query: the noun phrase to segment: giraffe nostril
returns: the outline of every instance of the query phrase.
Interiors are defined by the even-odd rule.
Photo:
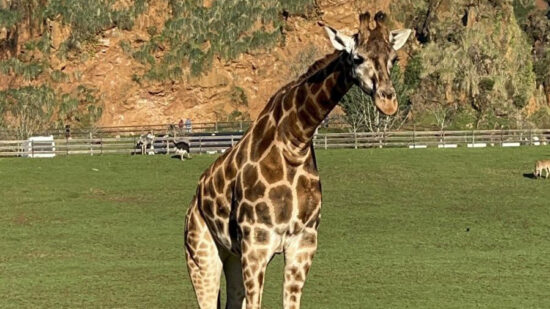
[[[380,93],[381,97],[385,99],[391,100],[394,99],[395,95],[395,91],[393,90],[381,90]]]

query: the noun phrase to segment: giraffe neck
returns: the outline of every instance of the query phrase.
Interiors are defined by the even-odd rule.
[[[279,135],[286,144],[290,144],[299,150],[304,150],[308,149],[317,128],[325,118],[352,86],[353,82],[351,75],[351,64],[347,64],[345,53],[337,52],[316,62],[303,77],[296,82],[282,89],[282,91],[274,97],[271,108],[265,110],[271,110],[275,121],[278,125]]]

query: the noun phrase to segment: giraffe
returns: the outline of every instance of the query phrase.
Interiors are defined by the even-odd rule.
[[[330,27],[324,27],[335,52],[314,63],[304,75],[280,89],[271,99],[241,140],[217,159],[201,176],[196,191],[186,215],[185,234],[185,247],[188,269],[200,308],[220,308],[219,287],[222,270],[226,278],[227,300],[226,308],[260,308],[266,267],[275,254],[285,254],[283,297],[284,308],[299,308],[302,290],[317,247],[317,232],[321,216],[321,186],[312,143],[312,139],[316,128],[354,83],[373,97],[376,106],[383,114],[392,115],[398,110],[397,98],[389,75],[391,66],[396,58],[396,51],[405,44],[412,30],[408,29],[389,31],[384,22],[385,14],[379,11],[374,18],[367,12],[360,15],[360,25],[358,33],[350,37]]]

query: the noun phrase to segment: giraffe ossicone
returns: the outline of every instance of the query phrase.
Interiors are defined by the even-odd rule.
[[[312,141],[315,130],[354,83],[373,97],[376,105],[381,112],[390,115],[397,111],[397,99],[389,74],[396,57],[396,50],[404,45],[411,32],[407,29],[389,32],[384,23],[385,16],[379,11],[372,20],[369,13],[360,14],[360,27],[358,33],[351,37],[329,27],[325,28],[336,51],[313,64],[305,74],[277,91],[240,141],[217,159],[200,177],[195,195],[187,212],[185,230],[185,247],[188,269],[200,308],[220,308],[219,293],[221,272],[225,272],[227,295],[226,308],[260,308],[266,267],[275,254],[284,254],[284,308],[299,308],[302,290],[317,247],[317,232],[320,220],[321,198],[321,186]]]

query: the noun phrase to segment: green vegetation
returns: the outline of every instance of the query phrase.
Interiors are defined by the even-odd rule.
[[[290,80],[294,80],[298,78],[302,75],[307,72],[308,68],[319,58],[322,56],[319,51],[318,47],[310,44],[298,53],[295,58],[290,65]]]
[[[68,124],[73,124],[73,127],[78,128],[92,128],[102,115],[103,109],[100,103],[96,89],[91,88],[81,85],[79,85],[73,95],[69,94],[63,94],[61,98],[57,115],[58,119],[58,127],[61,128]]]
[[[89,1],[85,0],[75,0],[71,1],[61,0],[50,0],[45,7],[41,7],[37,8],[42,19],[54,19],[58,16],[61,16],[62,23],[71,26],[71,34],[67,41],[60,48],[63,53],[73,49],[79,49],[84,42],[95,40],[97,34],[104,30],[115,26],[123,30],[130,30],[133,26],[134,19],[145,10],[146,0],[142,0],[134,1],[134,4],[127,9],[118,10],[113,8],[114,1],[110,0]]]
[[[16,49],[19,43],[26,52],[0,62],[0,74],[9,76],[14,79],[21,78],[24,82],[33,81],[33,86],[14,87],[0,92],[0,127],[15,129],[19,137],[25,137],[50,127],[54,124],[61,126],[70,123],[77,127],[92,127],[102,114],[101,104],[95,90],[80,86],[72,93],[56,93],[52,84],[71,80],[63,71],[51,69],[48,61],[52,46],[50,29],[45,26],[48,20],[57,20],[70,27],[70,36],[59,48],[56,55],[60,58],[66,57],[69,52],[80,52],[88,42],[93,42],[101,31],[114,27],[127,30],[132,29],[134,19],[145,10],[147,0],[133,1],[131,6],[123,9],[114,9],[115,1],[111,0],[88,1],[82,0],[67,1],[63,0],[37,1],[30,0],[8,2],[9,7],[0,7],[0,28],[6,27],[10,34],[6,39],[9,44],[0,41],[0,57],[8,49]],[[25,42],[18,42],[19,32],[26,29],[32,38]],[[40,79],[46,73],[48,78]]]
[[[11,27],[17,23],[20,19],[21,17],[18,11],[11,11],[7,9],[3,8],[0,7],[0,28],[6,27],[7,28]]]
[[[533,47],[532,55],[534,71],[536,75],[538,85],[542,85],[545,89],[546,94],[550,94],[550,73],[548,69],[550,65],[550,10],[544,11],[535,9],[532,3],[523,4],[523,1],[516,0],[514,5],[517,18],[519,23],[527,35],[530,42]]]
[[[319,247],[303,295],[303,308],[471,308],[475,307],[514,308],[545,308],[550,301],[548,278],[550,274],[550,237],[548,204],[550,180],[533,180],[522,175],[532,172],[534,160],[549,157],[548,147],[527,147],[519,149],[493,148],[489,149],[421,150],[395,149],[317,151],[324,192],[323,217],[320,229]],[[214,160],[213,156],[198,156],[184,163],[164,156],[73,156],[53,159],[0,159],[0,185],[4,192],[0,206],[0,273],[0,308],[40,307],[98,307],[197,308],[185,267],[183,251],[183,225],[185,213],[200,174]],[[264,308],[282,308],[282,256],[277,256],[267,269]]]
[[[35,80],[39,75],[43,73],[44,69],[44,65],[42,63],[34,62],[30,62],[28,63],[22,62],[16,58],[11,58],[4,61],[0,61],[0,73],[7,75],[14,75],[21,76],[25,81]]]
[[[44,86],[36,87],[29,86],[16,89],[10,89],[0,92],[0,105],[4,111],[12,120],[8,127],[12,127],[16,130],[18,138],[25,138],[47,127],[53,114],[55,106],[55,93],[51,88]]]
[[[439,0],[413,1],[402,0],[392,3],[393,9],[407,26],[415,29],[422,48],[416,50],[410,64],[415,66],[415,87],[411,87],[410,100],[412,105],[414,118],[417,126],[433,128],[455,127],[460,123],[461,128],[491,129],[496,128],[517,128],[537,126],[533,119],[528,119],[524,108],[536,94],[537,71],[543,71],[542,66],[534,66],[531,56],[532,47],[515,17],[525,19],[533,7],[505,1],[472,2],[465,0],[448,2]],[[469,123],[462,123],[458,120],[470,119]],[[425,123],[421,120],[433,119]],[[408,77],[405,72],[406,82]]]
[[[114,9],[114,0],[100,0],[96,1],[76,0],[71,1],[61,0],[40,1],[32,0],[11,1],[8,7],[0,7],[0,27],[13,28],[14,31],[19,31],[15,24],[25,22],[31,35],[36,32],[49,41],[50,30],[44,27],[47,20],[59,20],[65,25],[70,26],[71,32],[67,41],[62,44],[60,57],[64,57],[66,52],[73,49],[80,49],[83,43],[95,40],[97,34],[104,30],[115,26],[125,30],[131,29],[135,18],[144,11],[148,0],[141,0],[133,1],[132,5],[124,9]]]
[[[233,110],[227,117],[227,121],[229,122],[244,121],[251,121],[250,116],[248,112],[242,112],[237,110]]]
[[[26,138],[34,134],[40,133],[51,127],[51,123],[56,123],[59,128],[63,128],[65,124],[71,123],[76,127],[92,127],[102,114],[102,108],[95,90],[81,85],[76,90],[74,94],[67,94],[57,95],[53,89],[44,85],[39,86],[27,86],[19,88],[11,88],[4,91],[0,91],[0,113],[7,119],[1,119],[0,124],[6,128],[15,130],[18,138]]]
[[[291,1],[249,1],[245,2],[236,0],[220,1],[214,1],[211,8],[203,7],[203,0],[170,0],[172,16],[165,24],[161,33],[155,34],[157,30],[148,32],[152,36],[150,41],[139,50],[134,53],[134,57],[141,62],[151,66],[150,70],[145,76],[150,79],[157,80],[174,80],[181,79],[185,73],[195,76],[210,68],[214,57],[219,57],[225,60],[231,60],[243,53],[260,48],[269,48],[277,42],[281,35],[282,19],[280,15],[283,10],[294,13],[304,10],[314,5],[312,0]],[[165,46],[169,46],[168,50],[163,52],[162,58],[156,62],[152,54],[163,51]]]

